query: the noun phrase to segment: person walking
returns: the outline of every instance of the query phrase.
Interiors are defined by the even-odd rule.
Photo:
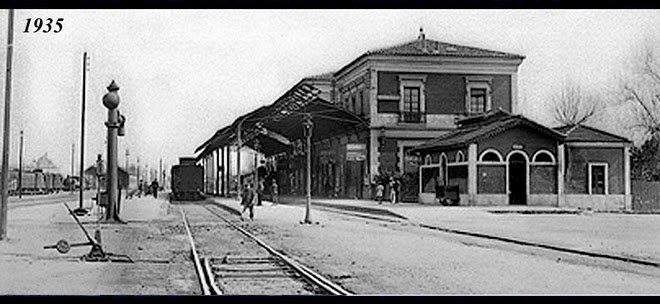
[[[278,196],[279,192],[278,185],[275,179],[272,180],[271,189],[271,193],[272,197],[273,205],[277,205],[279,201],[279,197]]]
[[[240,218],[242,221],[244,220],[243,215],[247,209],[249,212],[250,220],[253,220],[254,216],[254,206],[256,198],[255,195],[254,191],[251,189],[249,184],[246,184],[243,191],[241,205],[243,206],[243,210],[241,211]]]
[[[376,198],[378,201],[380,206],[381,203],[382,204],[384,193],[384,185],[380,182],[379,182],[376,187]]]
[[[151,184],[151,190],[154,197],[155,198],[157,198],[158,188],[159,190],[159,185],[157,181],[155,179]]]

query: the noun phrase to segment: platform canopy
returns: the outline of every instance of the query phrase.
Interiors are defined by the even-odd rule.
[[[303,123],[309,116],[313,124],[312,137],[313,142],[319,140],[348,132],[367,129],[368,123],[360,117],[318,97],[320,90],[308,84],[302,83],[289,90],[272,104],[255,110],[238,118],[230,125],[218,130],[214,136],[198,147],[195,152],[203,150],[198,156],[198,160],[206,156],[221,147],[233,144],[237,141],[237,132],[240,123],[241,135],[242,144],[269,156],[288,151],[295,141],[304,139]]]

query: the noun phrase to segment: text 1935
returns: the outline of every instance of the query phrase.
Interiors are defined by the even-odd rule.
[[[58,33],[62,30],[63,26],[62,22],[65,20],[62,18],[57,18],[54,22],[54,18],[45,18],[47,19],[37,18],[33,19],[31,18],[27,18],[24,33],[29,33],[31,29],[35,33],[40,31],[40,30],[44,33],[48,33],[52,31],[54,33]]]

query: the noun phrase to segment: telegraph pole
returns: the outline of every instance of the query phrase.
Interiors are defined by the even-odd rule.
[[[163,185],[162,175],[161,177],[162,171],[162,158],[160,158],[159,163],[159,169],[157,179],[161,181],[160,182],[159,184]]]
[[[129,164],[129,151],[127,147],[125,155],[126,156],[125,163],[126,161],[125,168],[128,175],[128,183],[129,185],[127,185],[126,194],[125,198],[128,199],[129,195],[130,177]]]
[[[22,165],[23,145],[23,130],[21,130],[20,133],[20,137],[19,156],[19,163],[18,182],[18,191],[19,199],[22,198]]]
[[[71,189],[69,190],[72,191],[75,189],[75,182],[73,178],[74,174],[74,170],[75,166],[74,162],[75,148],[75,144],[72,144],[71,149],[71,177],[70,182],[73,182],[74,184],[72,185],[70,184]]]
[[[7,234],[6,228],[7,228],[8,191],[9,167],[8,161],[9,159],[10,122],[11,81],[11,76],[13,45],[13,35],[14,9],[9,9],[8,26],[7,51],[6,71],[5,94],[4,114],[3,147],[2,172],[0,186],[1,195],[0,208],[0,240],[5,239]]]
[[[141,185],[139,184],[141,179],[140,170],[140,160],[138,156],[137,159],[137,179],[138,187]]]
[[[83,215],[88,212],[83,207],[83,194],[85,185],[84,184],[84,151],[85,117],[85,105],[86,101],[85,97],[86,89],[86,81],[87,59],[87,52],[84,52],[83,57],[83,66],[82,89],[82,99],[81,122],[81,138],[80,155],[79,174],[80,178],[79,199],[79,207],[73,212],[77,215]]]

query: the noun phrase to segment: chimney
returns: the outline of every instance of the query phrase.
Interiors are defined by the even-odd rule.
[[[420,27],[420,33],[417,39],[421,41],[422,51],[426,53],[428,52],[427,45],[424,32],[422,27]]]

